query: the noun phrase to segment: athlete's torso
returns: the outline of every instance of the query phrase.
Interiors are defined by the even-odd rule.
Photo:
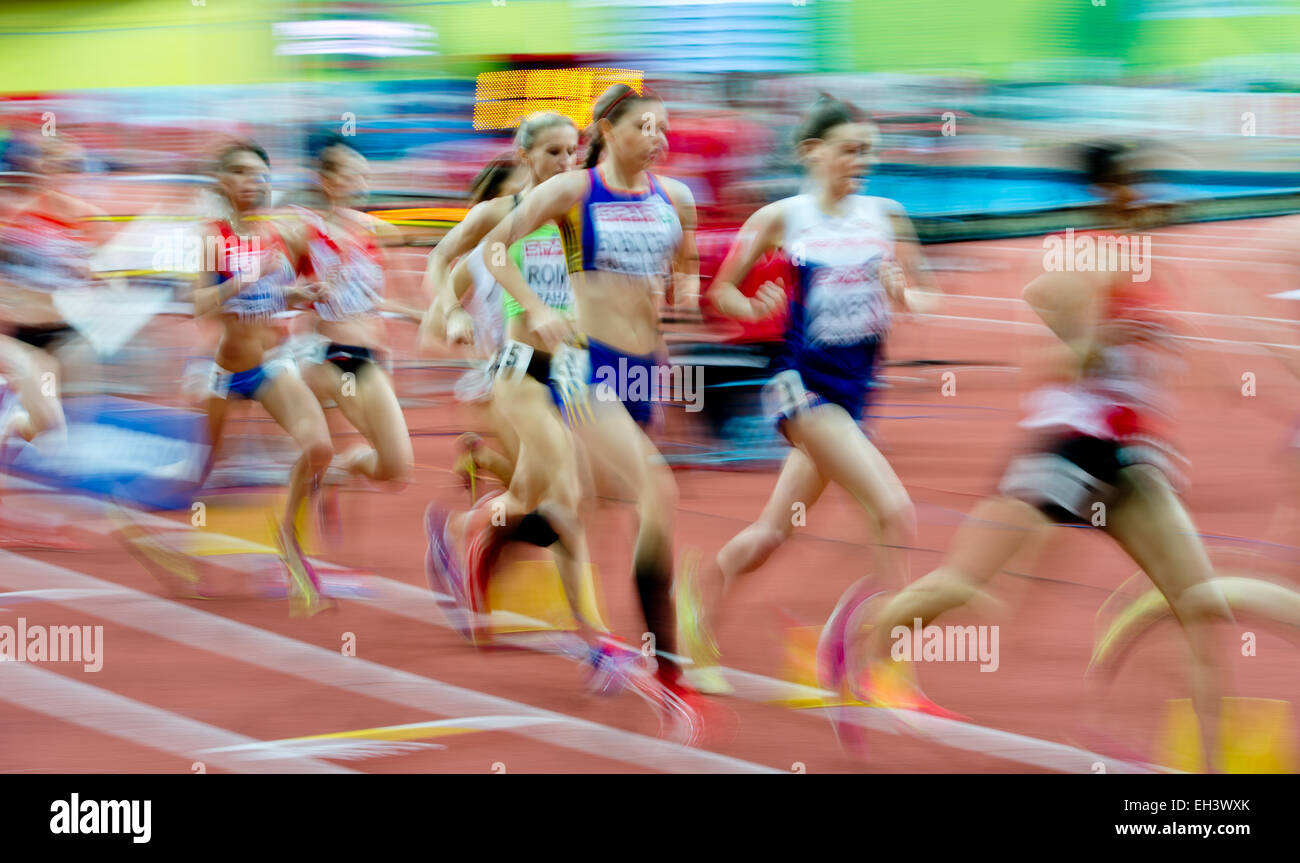
[[[381,251],[375,235],[355,219],[344,216],[336,220],[328,220],[308,211],[303,212],[309,228],[306,240],[306,260],[303,267],[304,274],[318,281],[324,290],[322,298],[313,303],[313,310],[321,320],[338,323],[354,318],[378,315],[378,305],[382,302],[384,277]]]
[[[547,224],[532,232],[510,247],[509,253],[531,289],[546,306],[566,315],[570,314],[573,304],[573,296],[560,231],[554,224]],[[511,339],[528,343],[538,350],[541,346],[528,330],[529,324],[525,309],[503,290],[502,299],[508,334]]]
[[[1162,284],[1155,279],[1137,283],[1128,272],[1115,273],[1109,283],[1098,328],[1099,346],[1076,379],[1040,388],[1028,397],[1030,412],[1021,425],[1032,428],[1057,428],[1106,439],[1120,439],[1138,434],[1165,435],[1172,409],[1168,379],[1177,361],[1174,323],[1170,315],[1170,297]]]
[[[881,265],[894,258],[895,235],[885,199],[854,195],[842,199],[838,216],[822,212],[814,195],[802,195],[786,200],[782,213],[784,225],[783,248],[793,267],[796,281],[785,337],[784,366],[849,379],[871,373],[875,343],[888,332],[890,320],[889,299],[881,280]]]
[[[647,173],[647,188],[639,193],[616,189],[606,183],[601,167],[588,170],[589,186],[582,199],[558,221],[580,327],[592,337],[629,353],[649,354],[660,346],[658,297],[656,291],[662,291],[684,234],[679,216],[661,180]]]
[[[223,332],[217,351],[217,363],[231,372],[243,371],[259,363],[263,352],[282,338],[283,332],[276,322],[276,316],[287,309],[285,293],[297,280],[297,273],[287,246],[279,230],[270,222],[256,223],[256,233],[250,236],[240,235],[228,221],[217,220],[210,229],[219,236],[226,250],[225,259],[214,276],[218,285],[239,275],[243,283],[241,291],[221,304]]]
[[[56,324],[61,317],[54,305],[53,294],[61,290],[85,287],[91,283],[90,257],[95,247],[87,222],[76,213],[76,207],[60,205],[61,198],[40,195],[0,224],[0,283],[4,284],[3,316],[14,323],[30,325]]]

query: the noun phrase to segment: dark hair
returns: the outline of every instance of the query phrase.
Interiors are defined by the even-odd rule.
[[[1088,185],[1127,185],[1139,180],[1132,166],[1132,157],[1136,149],[1133,145],[1115,141],[1096,141],[1080,145],[1077,154],[1080,168]]]
[[[307,143],[307,150],[315,162],[317,171],[324,171],[332,169],[337,159],[337,155],[329,152],[340,147],[356,153],[355,148],[341,135],[336,132],[314,133],[309,137]]]
[[[473,179],[470,186],[470,206],[498,197],[501,188],[516,169],[518,164],[512,151],[493,158]]]
[[[243,152],[252,153],[270,168],[269,158],[265,150],[253,140],[240,140],[228,144],[219,151],[216,160],[216,169],[219,173],[228,169],[234,157]]]
[[[843,124],[867,122],[871,119],[869,114],[848,103],[837,99],[823,92],[808,110],[795,132],[795,141],[796,145],[812,139],[822,139],[830,129]]]
[[[643,88],[639,93],[630,85],[623,83],[617,83],[605,90],[594,104],[592,121],[587,131],[588,145],[584,166],[589,169],[596,166],[604,146],[603,137],[599,131],[598,122],[603,119],[607,120],[612,124],[617,123],[635,103],[647,101],[663,101],[648,88]]]
[[[0,159],[0,168],[8,172],[16,172],[28,174],[36,174],[41,156],[41,149],[37,140],[25,132],[20,132],[15,134],[7,141]]]

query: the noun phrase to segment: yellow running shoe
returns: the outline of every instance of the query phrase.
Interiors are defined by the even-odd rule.
[[[734,694],[734,689],[727,680],[719,664],[720,652],[712,635],[703,619],[703,605],[698,583],[700,554],[697,549],[687,548],[677,571],[677,578],[674,593],[678,634],[681,652],[692,661],[690,665],[683,665],[683,675],[687,683],[701,693],[713,695]]]
[[[273,531],[281,557],[289,574],[289,594],[291,616],[311,616],[329,607],[332,603],[321,594],[319,578],[311,564],[303,555],[296,536],[296,531],[288,530],[273,516]]]

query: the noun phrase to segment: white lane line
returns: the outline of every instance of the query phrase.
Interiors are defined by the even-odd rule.
[[[938,744],[1034,766],[1069,772],[1090,772],[1092,763],[1102,762],[1111,773],[1150,773],[1158,770],[1066,745],[970,723],[927,716],[915,712],[876,708],[861,708],[873,712],[861,715],[874,729],[894,734],[906,733],[907,724],[927,732],[926,739]],[[377,590],[376,595],[358,600],[389,613],[441,626],[447,626],[433,593],[427,589],[375,575],[368,584]],[[835,693],[741,670],[723,667],[721,671],[741,699],[764,703],[792,700],[835,698]],[[542,621],[532,621],[540,628],[550,626]]]
[[[998,756],[1043,768],[1073,773],[1096,773],[1095,764],[1103,764],[1107,773],[1143,774],[1180,772],[1154,765],[1136,764],[1102,756],[1074,747],[925,714],[859,706],[807,708],[812,712],[870,729],[898,734],[901,722],[911,724],[921,736],[951,747],[987,755],[991,743],[1001,750]]]
[[[261,741],[152,706],[51,671],[40,670],[31,663],[1,662],[0,667],[0,699],[26,709],[143,746],[183,758],[186,773],[195,760],[243,773],[354,773],[347,768],[299,755],[279,753],[271,757],[257,757],[233,747],[257,746]]]
[[[552,745],[653,770],[692,773],[787,773],[782,770],[646,736],[453,685],[316,646],[115,584],[121,592],[113,599],[62,599],[59,604],[182,644],[242,662],[364,696],[451,717],[469,717],[495,713],[565,720],[521,728],[514,733]],[[76,571],[0,551],[0,584],[14,589],[107,587],[114,584]]]
[[[1088,772],[1094,762],[1103,762],[1110,773],[1157,773],[1157,769],[1058,743],[969,723],[925,717],[934,721],[924,726],[935,731],[934,743],[1035,766],[1069,772]],[[378,576],[370,576],[366,584],[377,592],[375,596],[353,599],[389,613],[444,628],[449,628],[434,594],[425,588]],[[735,689],[737,696],[747,700],[766,703],[791,699],[833,698],[835,693],[737,669],[723,667],[722,672]],[[907,727],[918,728],[916,713],[873,708],[876,712],[861,717],[882,717],[870,727],[892,734],[906,733]],[[491,620],[497,623],[524,623],[546,628],[548,624],[508,612],[495,612]],[[140,519],[157,527],[182,528],[184,523],[140,511]],[[97,533],[110,533],[113,527],[105,522],[84,527]],[[41,487],[36,484],[23,481],[24,486]]]

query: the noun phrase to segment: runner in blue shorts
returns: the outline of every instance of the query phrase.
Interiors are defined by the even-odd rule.
[[[763,254],[779,248],[791,261],[797,280],[782,350],[774,360],[771,379],[763,393],[764,406],[793,447],[761,516],[722,547],[705,577],[692,586],[683,625],[692,633],[688,646],[698,666],[706,670],[715,658],[707,621],[736,577],[759,567],[790,535],[797,509],[811,507],[831,481],[841,485],[860,502],[876,540],[877,577],[903,583],[907,574],[903,551],[914,531],[913,505],[895,473],[859,425],[893,309],[916,310],[932,306],[936,296],[907,217],[894,201],[857,194],[860,178],[872,164],[875,129],[866,116],[845,103],[824,96],[814,104],[798,132],[798,151],[814,182],[811,192],[765,205],[746,222],[710,286],[710,299],[724,315],[740,320],[759,320],[773,313],[786,298],[783,288],[769,282],[751,299],[736,287]]]
[[[486,238],[508,246],[552,220],[559,225],[577,312],[576,323],[586,340],[581,348],[568,347],[563,388],[590,408],[587,419],[575,424],[590,453],[635,495],[639,521],[633,572],[648,632],[653,636],[661,714],[667,721],[665,732],[697,743],[721,715],[681,681],[680,665],[668,654],[676,653],[676,629],[672,595],[672,546],[677,487],[665,462],[635,419],[650,407],[610,399],[601,387],[662,350],[658,300],[670,288],[678,306],[698,304],[698,259],[694,245],[695,201],[684,183],[650,174],[649,168],[667,147],[668,115],[662,101],[647,90],[616,83],[595,102],[585,169],[556,176],[540,186]],[[529,286],[517,265],[506,257],[488,261],[489,268],[506,291],[528,312],[531,331],[551,353],[570,342],[581,342],[571,322],[548,307]]]

